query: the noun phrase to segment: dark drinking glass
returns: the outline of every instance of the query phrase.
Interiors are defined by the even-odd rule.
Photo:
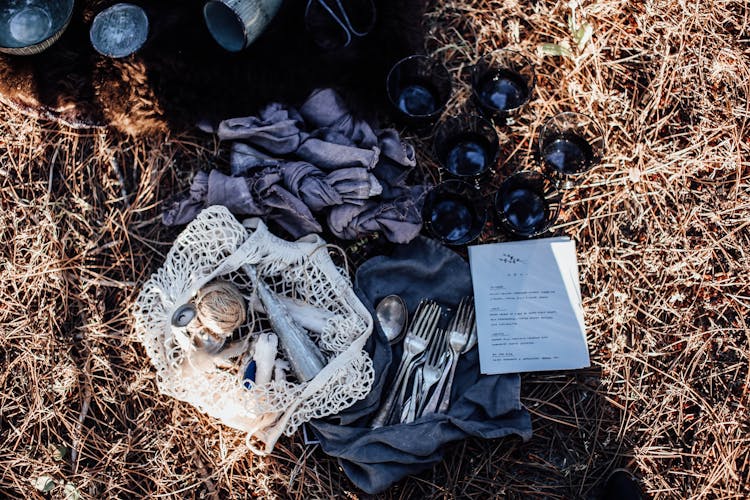
[[[558,216],[562,198],[553,181],[545,175],[538,172],[528,171],[522,171],[508,177],[501,185],[495,197],[495,210],[501,224],[512,234],[523,237],[532,237],[543,233],[549,229]]]
[[[435,155],[441,167],[449,174],[460,178],[477,179],[487,172],[491,172],[497,162],[499,155],[499,146],[497,134],[492,124],[479,116],[458,116],[448,120],[439,126],[435,134],[433,146]]]
[[[604,138],[601,128],[593,119],[583,114],[572,112],[566,112],[554,116],[545,123],[540,133],[538,148],[539,155],[545,167],[551,172],[564,176],[569,176],[586,172],[600,161],[604,150]]]
[[[400,91],[397,101],[397,106],[400,111],[409,115],[428,115],[435,112],[438,108],[438,100],[437,93],[429,82],[415,82],[405,85]]]
[[[502,112],[510,111],[519,107],[527,101],[529,97],[529,90],[523,78],[519,74],[509,70],[500,70],[492,74],[487,74],[478,84],[477,94],[480,101],[483,105],[496,109]]]
[[[487,218],[486,209],[477,191],[467,184],[458,180],[449,180],[438,185],[429,191],[426,197],[422,213],[424,226],[433,237],[448,245],[464,245],[476,239],[481,233]]]
[[[472,89],[474,100],[485,115],[504,119],[513,114],[529,101],[535,84],[535,72],[529,59],[519,52],[505,49],[501,49],[485,56],[472,68]]]
[[[388,97],[397,114],[405,123],[417,127],[428,127],[435,123],[444,109],[450,97],[452,86],[452,82],[449,71],[441,64],[425,56],[417,55],[400,60],[389,72],[386,83]]]

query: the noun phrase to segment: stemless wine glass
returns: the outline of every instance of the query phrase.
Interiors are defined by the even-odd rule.
[[[531,61],[523,54],[517,51],[506,49],[500,49],[484,56],[473,66],[471,74],[472,93],[474,99],[478,106],[486,116],[497,118],[504,122],[508,117],[514,114],[530,100],[535,84],[535,72]]]
[[[487,220],[487,212],[485,204],[477,190],[467,183],[453,179],[439,184],[430,190],[426,197],[422,213],[424,226],[431,235],[445,244],[457,246],[467,244],[479,237]]]
[[[559,214],[562,197],[553,180],[544,174],[533,171],[522,171],[514,174],[503,181],[495,197],[495,211],[502,226],[511,233],[517,236],[528,238],[544,233],[551,227]]]
[[[434,124],[444,110],[452,92],[452,80],[449,72],[442,64],[426,56],[420,55],[414,55],[398,61],[389,72],[386,83],[388,97],[399,117],[406,123],[417,128],[425,128]]]
[[[600,126],[589,116],[574,112],[565,112],[556,115],[546,121],[541,130],[538,142],[538,154],[546,169],[565,178],[568,184],[572,183],[570,177],[587,171],[600,162],[604,152],[604,135]]]
[[[492,172],[499,158],[499,143],[497,134],[493,124],[481,117],[473,115],[461,115],[447,120],[438,127],[434,136],[433,144],[434,154],[440,165],[449,175],[476,182],[485,175]]]

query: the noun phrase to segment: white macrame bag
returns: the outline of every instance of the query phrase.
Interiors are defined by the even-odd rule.
[[[372,362],[363,347],[373,328],[372,317],[354,293],[347,275],[332,262],[325,242],[315,234],[290,242],[274,236],[261,221],[254,219],[239,223],[225,207],[213,206],[202,211],[177,238],[163,265],[144,285],[135,305],[136,332],[157,372],[157,384],[160,392],[191,404],[227,425],[247,432],[249,448],[260,455],[270,453],[281,434],[291,435],[304,422],[338,413],[366,396],[370,391],[374,377]],[[276,379],[264,384],[248,384],[243,378],[253,340],[261,334],[273,331],[263,315],[248,307],[246,322],[233,337],[234,342],[219,353],[222,362],[201,364],[199,353],[184,327],[173,326],[172,317],[179,307],[191,301],[203,286],[215,279],[231,281],[237,286],[248,304],[253,302],[253,285],[241,266],[254,265],[258,275],[277,295],[294,299],[326,313],[326,319],[320,333],[311,337],[327,358],[327,364],[312,380],[302,383]],[[283,357],[283,351],[279,348],[278,357]]]

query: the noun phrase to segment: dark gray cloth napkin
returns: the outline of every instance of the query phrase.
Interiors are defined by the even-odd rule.
[[[394,348],[393,356],[382,331],[375,320],[375,330],[366,347],[373,360],[376,380],[368,397],[333,418],[310,422],[325,453],[336,457],[352,482],[367,493],[378,493],[404,477],[427,469],[442,460],[444,444],[471,436],[489,439],[515,434],[527,441],[532,433],[529,414],[520,404],[520,377],[516,375],[480,375],[476,347],[460,358],[453,385],[451,397],[452,403],[447,414],[426,415],[412,423],[371,429],[368,424],[379,405],[385,382],[392,379],[400,358],[400,348]],[[463,296],[472,294],[469,266],[461,257],[433,240],[419,237],[407,245],[398,245],[391,256],[379,256],[366,261],[358,270],[356,276],[357,293],[373,315],[376,303],[388,294],[397,294],[404,298],[411,315],[422,298],[430,298],[453,310]]]

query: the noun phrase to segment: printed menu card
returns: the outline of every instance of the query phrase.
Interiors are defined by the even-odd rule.
[[[469,258],[473,283],[481,374],[493,374],[573,369],[590,366],[581,298],[575,243],[565,236],[525,241],[469,246]]]

